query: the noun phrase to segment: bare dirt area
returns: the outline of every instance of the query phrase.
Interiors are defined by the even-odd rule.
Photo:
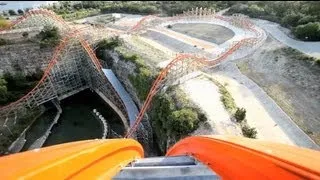
[[[202,135],[219,134],[226,135],[241,136],[241,129],[237,126],[235,122],[230,119],[229,113],[225,109],[223,104],[220,99],[221,94],[219,92],[219,88],[211,81],[206,77],[202,75],[197,77],[189,80],[180,85],[180,88],[187,94],[191,101],[201,108],[207,116],[208,120],[205,124],[200,124],[200,127],[192,134],[197,135],[201,134]]]
[[[235,34],[233,31],[225,27],[219,25],[203,23],[191,23],[193,24],[185,23],[176,23],[178,24],[173,24],[171,30],[188,35],[189,36],[220,45],[221,44],[232,38]]]
[[[303,60],[299,60],[299,58],[286,50],[287,46],[269,36],[264,44],[256,51],[250,57],[240,60],[237,64],[242,73],[251,79],[261,87],[290,117],[294,122],[318,144],[320,144],[320,77],[320,67],[309,61]]]

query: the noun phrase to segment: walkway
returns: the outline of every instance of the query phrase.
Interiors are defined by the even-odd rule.
[[[253,19],[253,22],[257,25],[261,27],[269,33],[279,41],[287,45],[288,46],[298,50],[304,53],[317,58],[320,58],[320,42],[307,42],[295,40],[287,36],[284,32],[279,29],[279,24],[264,20],[257,19]]]
[[[139,111],[138,111],[137,107],[133,101],[130,96],[124,88],[113,72],[109,69],[102,69],[105,75],[116,91],[119,95],[125,106],[129,117],[130,127],[133,125],[137,115],[138,115]]]

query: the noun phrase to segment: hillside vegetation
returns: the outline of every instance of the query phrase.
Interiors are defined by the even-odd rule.
[[[228,15],[236,13],[240,13],[245,14],[253,18],[258,18],[267,20],[281,24],[282,26],[290,29],[295,37],[301,40],[310,41],[320,41],[320,1],[246,1],[240,1],[230,7],[229,11],[225,13]]]
[[[60,2],[45,8],[52,10],[66,19],[70,20],[82,18],[98,14],[98,12],[103,13],[119,13],[142,14],[156,14],[171,15],[183,13],[185,11],[196,7],[211,8],[217,11],[231,6],[234,2],[220,1],[79,1],[75,2],[69,1],[60,1]]]

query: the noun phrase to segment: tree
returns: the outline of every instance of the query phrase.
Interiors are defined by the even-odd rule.
[[[252,15],[254,17],[260,16],[264,14],[264,9],[260,7],[255,4],[251,5],[250,5],[248,9],[249,15]]]
[[[18,8],[18,12],[17,10],[18,14],[23,15],[24,14],[23,10],[19,9]]]
[[[296,37],[302,40],[303,40],[320,41],[320,22],[309,22],[309,23],[304,25],[300,25],[295,28],[294,28],[293,32]]]
[[[291,13],[282,18],[281,23],[283,26],[288,27],[296,27],[298,25],[298,21],[302,18],[303,18],[303,15],[300,13]]]
[[[234,116],[235,116],[235,117],[238,123],[239,122],[240,123],[241,122],[245,119],[246,115],[246,110],[243,108],[239,109],[241,108],[237,108],[237,109]]]
[[[315,22],[316,20],[316,18],[317,17],[308,15],[303,17],[297,22],[298,25],[302,25],[306,24],[310,22]]]
[[[17,14],[14,10],[10,9],[8,12],[10,16],[17,15]]]

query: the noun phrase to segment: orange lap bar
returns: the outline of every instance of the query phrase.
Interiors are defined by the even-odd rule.
[[[141,145],[137,141],[130,139],[109,139],[107,140],[88,140],[62,144],[16,154],[5,156],[0,158],[0,179],[68,179],[110,179],[119,172],[121,168],[137,158],[142,158],[144,153]]]
[[[192,136],[184,139],[175,144],[168,152],[166,156],[186,155],[191,155],[203,163],[207,165],[223,179],[320,179],[320,151],[281,144],[268,142],[246,138],[237,137],[207,136]]]

